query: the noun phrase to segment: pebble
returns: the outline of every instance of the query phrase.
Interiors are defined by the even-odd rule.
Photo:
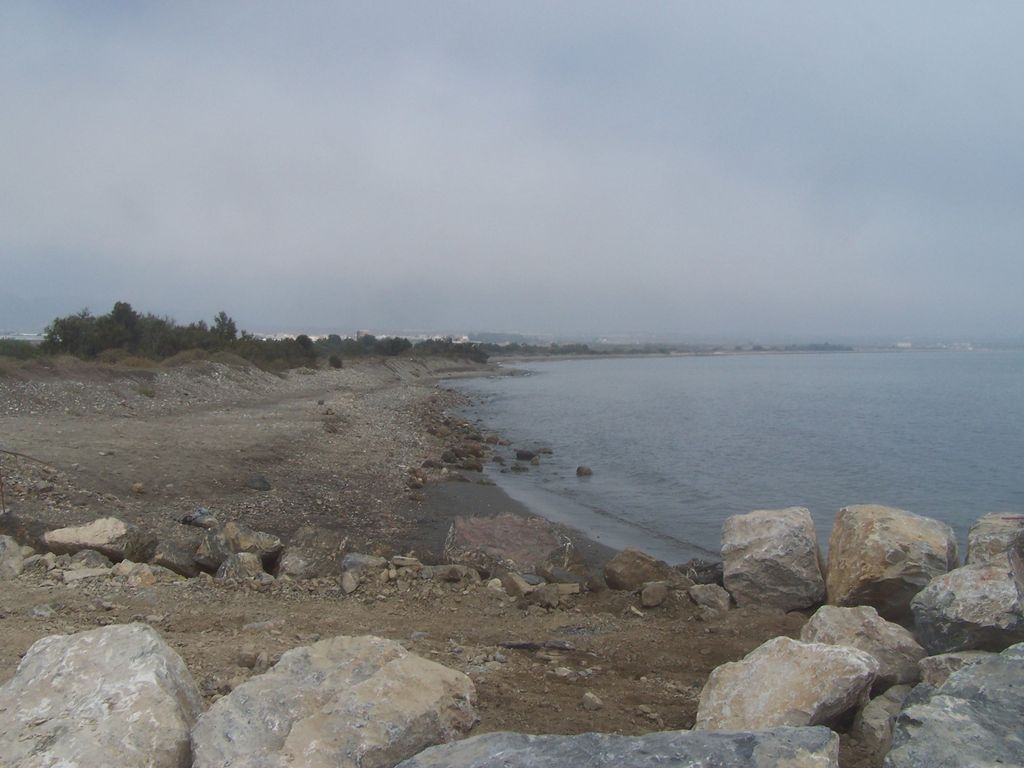
[[[597,711],[603,708],[604,705],[602,700],[595,694],[587,690],[583,695],[581,699],[581,704],[582,708],[588,711]]]

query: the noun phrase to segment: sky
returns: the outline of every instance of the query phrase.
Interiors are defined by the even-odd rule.
[[[481,330],[563,334],[666,333],[683,336],[831,338],[932,336],[958,339],[1024,337],[1024,4],[1017,2],[568,2],[527,0],[446,2],[56,2],[10,0],[0,5],[0,330],[30,330],[84,307],[106,313],[116,300],[186,322],[224,311],[252,331]]]

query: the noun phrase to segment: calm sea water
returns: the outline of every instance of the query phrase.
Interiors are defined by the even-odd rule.
[[[915,352],[573,360],[519,364],[530,376],[466,380],[452,385],[473,397],[472,416],[521,447],[549,446],[554,454],[523,475],[487,470],[504,489],[537,513],[575,527],[614,547],[637,546],[670,561],[718,554],[721,523],[731,514],[796,505],[810,508],[824,549],[838,508],[854,503],[883,503],[940,519],[954,526],[963,547],[968,527],[979,515],[993,511],[1024,511],[1024,352]],[[574,475],[578,463],[592,467],[594,477],[580,479]]]

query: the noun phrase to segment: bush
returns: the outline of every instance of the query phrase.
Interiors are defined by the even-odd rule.
[[[340,356],[336,354],[331,354],[328,359],[328,362],[331,368],[337,369],[341,369],[343,366],[343,362]]]

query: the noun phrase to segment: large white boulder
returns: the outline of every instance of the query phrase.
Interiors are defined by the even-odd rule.
[[[130,560],[136,562],[146,562],[152,555],[156,547],[155,537],[145,533],[135,526],[113,517],[108,517],[96,520],[86,525],[63,528],[49,531],[43,535],[43,541],[48,550],[58,554],[73,554],[82,550],[96,550],[113,561]]]
[[[935,579],[913,599],[912,605],[915,621],[915,634],[924,647],[932,654],[969,650],[1001,651],[1012,644],[1024,641],[1024,570],[1019,561],[1004,554],[1000,557],[965,566]]]
[[[777,510],[759,510],[729,517],[723,525],[721,550],[724,563],[724,585],[739,606],[760,605],[792,610],[810,607],[821,603],[825,596],[825,585],[822,573],[819,546],[814,525],[809,511],[801,506]]]
[[[933,579],[958,566],[957,544],[952,529],[946,524],[902,510],[878,505],[856,505],[839,509],[830,539],[826,580],[829,604],[844,606],[869,605],[875,607],[881,616],[892,621],[907,622],[910,618],[910,600]]]
[[[194,768],[323,768],[341,766],[391,766],[431,745],[449,741],[476,723],[474,686],[466,675],[410,653],[397,643],[378,637],[340,637],[290,650],[265,674],[252,678],[215,703],[193,728]]]
[[[855,647],[870,654],[879,662],[879,670],[874,686],[874,691],[883,691],[891,686],[899,684],[916,683],[920,677],[919,661],[925,656],[925,651],[910,632],[902,626],[882,619],[874,608],[869,606],[850,607],[822,606],[801,629],[800,641]]]
[[[700,730],[741,731],[787,726],[827,725],[866,702],[878,670],[878,663],[871,655],[851,647],[798,642],[787,637],[778,637],[764,643],[741,660],[720,666],[712,672],[701,694],[694,728]]]
[[[23,658],[13,678],[0,689],[0,763],[7,768],[39,768],[47,766],[66,768],[89,768],[96,766],[187,768],[191,765],[190,730],[201,710],[201,697],[183,661],[152,628],[142,624],[109,626],[72,635],[48,636],[36,642]]]
[[[970,564],[990,560],[1006,553],[1019,535],[1024,535],[1024,514],[1002,513],[990,513],[979,518],[969,530],[966,562]]]

